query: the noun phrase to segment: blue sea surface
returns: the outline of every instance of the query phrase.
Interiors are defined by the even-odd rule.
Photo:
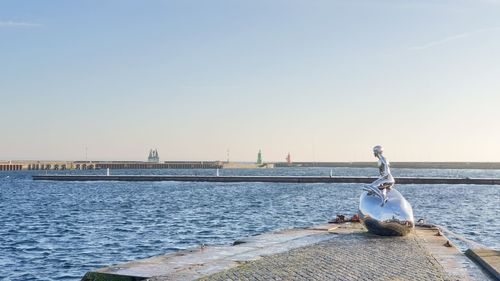
[[[322,184],[145,182],[68,182],[32,181],[31,175],[45,172],[18,171],[14,172],[0,172],[0,275],[3,280],[78,280],[88,271],[113,264],[159,255],[205,244],[229,244],[237,239],[270,231],[314,225],[327,222],[339,214],[353,215],[356,211],[361,190],[360,184]],[[466,238],[489,247],[500,249],[500,219],[500,186],[460,185],[397,185],[396,187],[412,204],[416,219],[425,218],[427,222],[441,225]],[[220,175],[293,175],[328,176],[331,171],[337,176],[375,176],[378,170],[370,168],[278,168],[253,170],[220,170]],[[395,169],[396,182],[398,176],[480,177],[500,178],[500,170]],[[115,170],[112,174],[161,174],[214,175],[215,170]],[[101,171],[48,171],[52,174],[105,174]]]

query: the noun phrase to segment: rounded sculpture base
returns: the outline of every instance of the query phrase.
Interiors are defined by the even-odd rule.
[[[406,200],[397,190],[392,189],[387,192],[387,202],[381,207],[382,202],[380,198],[374,195],[369,195],[364,191],[360,198],[359,213],[361,221],[370,233],[385,236],[402,236],[406,235],[412,231],[414,227],[414,220],[412,208],[410,204]]]
[[[364,225],[370,233],[382,236],[404,236],[410,233],[413,228],[408,225],[404,224],[400,224],[399,222],[379,222],[373,219],[366,219],[362,221]]]

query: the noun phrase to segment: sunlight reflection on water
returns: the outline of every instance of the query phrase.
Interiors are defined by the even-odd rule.
[[[31,180],[32,172],[0,173],[0,252],[0,275],[14,280],[43,279],[79,280],[86,271],[108,265],[158,255],[204,244],[228,244],[239,238],[279,229],[308,226],[325,222],[339,214],[352,214],[356,212],[361,188],[356,184],[291,184],[269,183],[199,183],[177,182],[37,182]],[[397,185],[398,189],[413,206],[416,219],[425,217],[428,222],[445,226],[452,231],[474,241],[500,249],[500,223],[496,216],[500,210],[499,186],[437,185]],[[396,182],[397,176],[500,177],[500,171],[462,170],[419,170],[395,169]],[[222,175],[329,175],[331,168],[304,168],[298,169],[237,170],[221,170]],[[111,171],[115,174],[215,174],[214,170],[156,170],[128,171]],[[377,175],[375,169],[334,168],[334,175],[365,176]],[[77,173],[105,173],[105,171],[86,171]]]

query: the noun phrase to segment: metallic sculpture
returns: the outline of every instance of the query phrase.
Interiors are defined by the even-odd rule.
[[[380,145],[376,145],[373,149],[374,156],[379,159],[378,164],[380,176],[378,179],[371,184],[364,187],[364,190],[368,192],[374,194],[382,199],[382,207],[386,203],[387,199],[387,190],[391,190],[395,182],[393,177],[390,171],[389,163],[382,154],[383,153],[383,149]]]
[[[360,198],[359,213],[361,221],[370,232],[378,235],[391,236],[402,236],[408,234],[414,228],[414,220],[412,207],[398,191],[393,188],[395,181],[390,172],[389,163],[382,154],[384,149],[378,145],[373,148],[374,156],[379,159],[379,167],[380,177],[371,184],[364,186],[362,194]]]

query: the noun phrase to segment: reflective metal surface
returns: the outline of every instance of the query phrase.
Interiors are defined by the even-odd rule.
[[[387,192],[387,200],[384,206],[380,206],[381,199],[377,196],[373,194],[369,195],[365,190],[360,197],[359,211],[360,219],[369,232],[379,235],[390,236],[403,236],[411,232],[414,226],[414,219],[412,207],[400,193],[396,189],[392,189]]]
[[[414,228],[414,220],[412,207],[400,193],[393,188],[395,182],[389,168],[390,164],[382,154],[384,149],[379,145],[373,147],[374,156],[378,158],[378,162],[380,177],[372,183],[363,187],[364,191],[360,198],[359,211],[360,219],[369,232],[379,235],[390,236],[402,236],[408,234]]]
[[[387,199],[387,190],[391,189],[395,182],[393,177],[390,171],[390,165],[386,158],[382,155],[383,151],[382,146],[378,145],[373,148],[374,156],[379,159],[378,164],[380,177],[372,183],[364,187],[364,190],[368,192],[369,194],[373,194],[377,196],[382,200],[381,205],[384,205]]]

